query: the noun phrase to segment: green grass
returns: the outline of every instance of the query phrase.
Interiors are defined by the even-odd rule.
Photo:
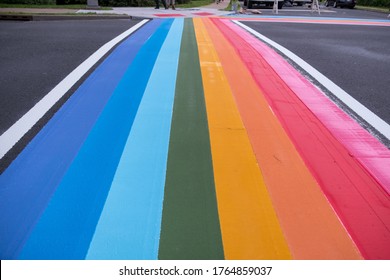
[[[86,5],[45,5],[29,4],[31,5],[25,4],[1,4],[0,2],[0,8],[28,8],[47,9],[78,9],[76,10],[85,9],[86,7]],[[100,9],[105,10],[112,10],[112,8],[108,7],[100,7]]]
[[[356,5],[355,8],[363,10],[373,11],[380,12],[389,13],[390,11],[390,9],[389,8],[379,7],[372,7]]]
[[[214,2],[214,0],[196,0],[185,4],[178,4],[175,6],[182,8],[192,8],[204,6],[208,5]]]
[[[85,5],[65,5],[67,6],[59,5],[43,5],[25,4],[0,4],[0,8],[41,8],[60,9],[66,8],[71,9],[80,9],[85,8]]]

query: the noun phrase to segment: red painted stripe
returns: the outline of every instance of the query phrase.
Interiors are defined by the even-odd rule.
[[[344,147],[303,103],[266,61],[260,53],[269,47],[264,45],[260,48],[254,49],[251,44],[255,38],[232,23],[214,19],[215,24],[219,27],[231,44],[235,47],[241,58],[245,63],[265,95],[270,105],[307,165],[358,247],[364,257],[371,259],[390,259],[390,200],[387,194],[377,182],[348,152]],[[239,29],[239,33],[234,32]]]

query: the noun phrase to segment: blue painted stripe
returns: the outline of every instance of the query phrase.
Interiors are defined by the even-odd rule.
[[[115,49],[85,81],[29,144],[0,177],[0,259],[16,259],[24,243],[28,237],[33,227],[46,207],[48,202],[76,155],[120,80],[144,42],[149,38],[160,24],[156,21],[146,24],[143,28],[121,43]]]
[[[169,30],[172,20],[157,20],[163,22],[142,47],[139,51],[114,92],[78,154],[57,189],[46,210],[40,219],[20,255],[20,259],[84,259],[86,254],[100,215],[127,138],[143,95],[156,58]]]
[[[142,101],[124,150],[105,205],[87,255],[87,259],[157,259],[162,213],[162,207],[171,122],[178,64],[184,19],[176,19],[173,24],[159,55],[152,73]]]

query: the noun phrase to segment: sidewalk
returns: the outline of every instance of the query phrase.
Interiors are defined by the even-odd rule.
[[[95,12],[98,14],[109,14],[128,15],[132,17],[150,18],[173,17],[180,17],[215,16],[222,16],[227,15],[232,12],[223,10],[229,5],[229,0],[225,0],[218,4],[214,3],[206,6],[201,7],[189,8],[181,8],[179,7],[174,10],[170,9],[163,9],[165,8],[156,9],[153,7],[128,7],[114,8],[110,11],[104,10],[90,11],[92,10],[80,10],[76,13],[88,13]]]
[[[56,15],[54,16],[63,15],[70,16],[75,15],[86,14],[90,15],[94,14],[102,16],[103,15],[124,15],[132,17],[141,18],[175,17],[219,16],[230,14],[232,12],[223,10],[228,6],[230,0],[225,0],[218,4],[214,3],[203,7],[189,8],[176,8],[176,10],[160,8],[161,9],[156,9],[153,7],[115,7],[111,10],[97,10],[85,9],[81,10],[73,9],[52,9],[18,8],[0,8],[0,14],[11,14],[33,15]]]

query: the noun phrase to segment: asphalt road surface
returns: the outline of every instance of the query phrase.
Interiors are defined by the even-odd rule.
[[[81,20],[49,21],[0,21],[0,130],[0,136],[70,73],[85,60],[103,45],[139,22],[141,20]],[[82,78],[14,147],[0,162],[0,172],[2,172],[67,99],[83,80]],[[95,69],[92,68],[85,76]]]
[[[76,20],[74,21],[44,21],[12,22],[0,21],[0,91],[1,95],[0,102],[0,135],[4,132],[74,69],[105,43],[109,41],[140,21],[137,20]]]

